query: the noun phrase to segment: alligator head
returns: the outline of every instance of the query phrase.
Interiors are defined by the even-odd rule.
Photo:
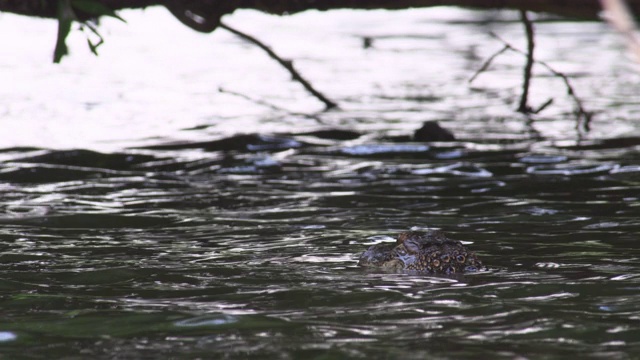
[[[476,255],[458,241],[447,238],[441,231],[420,232],[416,230],[399,234],[395,243],[384,243],[373,245],[362,254],[358,266],[379,268],[384,270],[397,271],[404,270],[443,274],[451,274],[478,271],[484,267]]]

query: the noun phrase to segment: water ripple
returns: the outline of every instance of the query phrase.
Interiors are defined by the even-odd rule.
[[[366,155],[387,154],[400,153],[404,153],[425,152],[429,150],[429,146],[425,145],[399,144],[386,145],[382,144],[370,144],[368,145],[359,145],[345,148],[341,149],[341,152],[350,155],[357,155],[361,156]]]
[[[530,174],[539,175],[562,175],[567,176],[584,175],[588,175],[602,173],[607,173],[617,168],[617,166],[612,164],[584,165],[565,164],[561,165],[541,165],[528,167],[526,171]]]
[[[412,173],[416,175],[446,174],[458,176],[475,177],[492,177],[493,175],[491,172],[476,165],[472,164],[458,163],[453,164],[434,168],[428,168],[418,169],[412,170]]]

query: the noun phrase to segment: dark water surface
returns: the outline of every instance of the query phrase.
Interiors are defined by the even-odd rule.
[[[638,358],[640,352],[640,136],[635,85],[613,37],[602,40],[602,24],[552,22],[540,27],[542,39],[565,38],[587,53],[600,46],[601,65],[586,68],[589,73],[576,76],[587,103],[601,112],[590,133],[577,132],[569,100],[562,100],[563,88],[550,78],[537,80],[543,94],[561,97],[546,117],[538,117],[533,124],[513,113],[520,70],[517,56],[485,76],[487,84],[469,89],[465,81],[482,62],[485,51],[475,60],[434,47],[433,41],[473,52],[473,39],[487,22],[468,19],[490,15],[451,10],[453,15],[437,12],[395,13],[411,26],[431,25],[424,38],[403,27],[371,28],[371,34],[382,38],[369,56],[342,86],[329,82],[321,66],[335,66],[346,77],[351,64],[339,54],[329,54],[308,70],[346,109],[321,115],[321,121],[272,112],[243,99],[224,97],[236,115],[218,115],[228,107],[180,112],[178,106],[195,107],[206,99],[198,80],[175,83],[194,92],[192,97],[162,102],[141,90],[138,101],[160,102],[161,118],[146,119],[143,108],[128,108],[127,93],[115,112],[109,96],[93,110],[51,111],[57,105],[41,97],[19,99],[5,108],[3,123],[32,117],[30,104],[47,103],[41,110],[64,128],[34,138],[4,136],[0,159],[0,353],[3,358],[64,359],[103,358],[117,359],[224,358],[340,359],[344,358],[441,359]],[[358,255],[368,247],[411,228],[439,228],[476,250],[490,270],[459,277],[369,272],[356,267]],[[425,120],[437,119],[460,139],[454,142],[424,143],[403,140]],[[279,94],[279,87],[298,88],[282,78],[270,94],[262,79],[256,77],[253,95],[289,105],[309,100],[304,93]],[[120,128],[119,136],[79,127],[90,136],[69,136],[81,118],[109,114],[108,127]],[[559,67],[581,69],[589,56],[541,46],[541,57],[554,55]],[[437,57],[428,79],[403,72],[420,65],[432,49]],[[372,68],[395,59],[401,63],[388,84]],[[448,55],[451,67],[444,79],[433,78]],[[169,137],[151,125],[156,121],[176,127]],[[516,35],[520,24],[505,22],[497,30]],[[361,22],[375,22],[383,13],[352,15]],[[356,26],[353,31],[340,30],[337,40],[367,32]],[[130,116],[140,120],[135,135],[124,127]],[[381,88],[368,88],[369,74],[380,77]],[[163,146],[176,139],[190,138],[188,145]],[[321,32],[320,22],[310,25],[310,33]],[[336,12],[335,22],[343,21],[346,13]],[[82,82],[75,91],[93,91]],[[322,20],[334,15],[312,15]],[[100,83],[101,77],[82,81]]]

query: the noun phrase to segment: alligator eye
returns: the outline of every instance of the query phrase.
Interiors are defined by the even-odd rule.
[[[441,260],[446,263],[448,263],[450,260],[450,256],[446,254],[441,256]]]
[[[458,255],[456,258],[457,262],[460,263],[464,263],[466,259],[464,255]]]

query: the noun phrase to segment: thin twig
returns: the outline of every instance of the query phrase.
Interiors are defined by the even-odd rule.
[[[292,61],[284,60],[279,56],[269,47],[254,37],[228,26],[222,22],[218,26],[256,45],[266,52],[271,58],[275,60],[286,69],[288,70],[294,80],[295,80],[302,84],[305,89],[325,104],[326,110],[339,107],[336,103],[330,100],[317,90],[295,70]]]
[[[303,113],[293,112],[289,110],[263,100],[253,98],[247,95],[230,90],[219,87],[218,90],[219,92],[239,97],[259,105],[264,106],[276,111],[286,112],[286,113],[291,115],[304,117],[315,120],[319,123],[323,124],[324,122],[321,118],[315,115]]]
[[[522,22],[524,24],[527,41],[527,45],[526,62],[524,70],[523,90],[519,106],[517,111],[523,113],[532,113],[532,108],[528,104],[528,97],[532,70],[534,62],[534,50],[535,46],[533,25],[527,15],[527,11],[521,9],[520,13]]]
[[[541,105],[536,109],[532,111],[532,113],[537,114],[544,110],[547,107],[553,103],[553,98],[551,98],[546,101],[546,102]]]
[[[468,81],[468,83],[472,83],[480,74],[486,71],[494,59],[498,56],[506,51],[511,49],[511,47],[507,44],[500,50],[489,57],[481,67]]]
[[[218,90],[219,92],[236,96],[254,103],[268,108],[272,110],[279,111],[287,111],[281,107],[278,106],[270,103],[263,100],[254,98],[247,95],[230,90],[224,89],[226,88],[219,87]]]

